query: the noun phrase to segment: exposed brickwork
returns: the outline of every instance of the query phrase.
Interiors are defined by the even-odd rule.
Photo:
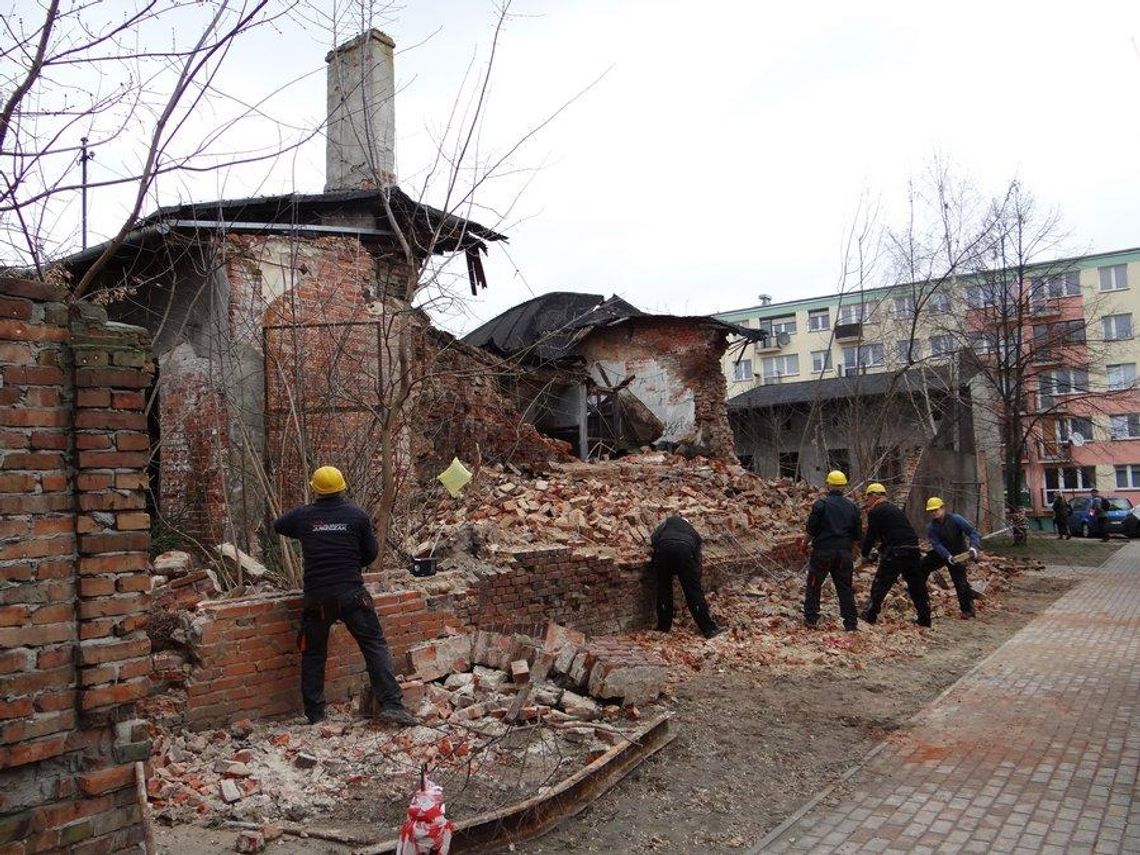
[[[302,599],[296,594],[262,599],[203,603],[194,621],[193,649],[196,665],[187,683],[186,725],[197,728],[217,726],[239,718],[278,715],[300,711],[300,655],[297,644]],[[373,600],[399,671],[407,671],[406,653],[413,644],[436,637],[456,622],[444,613],[429,613],[424,595],[418,592],[378,594]],[[330,636],[325,695],[333,702],[345,699],[358,690],[364,670],[363,659],[356,644],[342,624],[336,624]]]
[[[728,419],[726,403],[726,380],[720,363],[726,348],[726,335],[722,330],[695,320],[647,317],[631,319],[620,325],[594,330],[577,348],[589,361],[621,366],[625,374],[610,378],[614,383],[631,374],[636,378],[629,388],[666,424],[666,439],[673,432],[672,440],[701,454],[735,460],[734,439]],[[689,396],[692,400],[692,424],[679,425],[675,413],[687,412]]]
[[[147,602],[148,515],[144,509],[148,447],[142,392],[150,382],[145,334],[134,328],[107,325],[101,309],[67,306],[64,293],[40,283],[0,279],[0,301],[6,321],[0,322],[0,570],[0,802],[0,853],[133,851],[142,836],[133,788],[133,762],[149,755],[146,725],[130,721],[134,701],[149,692],[149,643],[142,628]]]

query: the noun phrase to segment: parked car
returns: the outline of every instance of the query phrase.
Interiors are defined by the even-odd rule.
[[[1131,537],[1140,535],[1140,531],[1135,534],[1128,534],[1128,529],[1140,524],[1140,520],[1133,516],[1133,503],[1125,497],[1102,496],[1102,500],[1108,502],[1107,525],[1109,533],[1122,533]],[[1072,534],[1088,538],[1094,527],[1090,512],[1091,497],[1074,498],[1070,503],[1069,529]]]
[[[1128,516],[1124,519],[1123,526],[1123,533],[1130,538],[1140,538],[1140,506],[1134,506]]]

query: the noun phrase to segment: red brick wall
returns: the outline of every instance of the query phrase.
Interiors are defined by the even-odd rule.
[[[300,655],[296,644],[300,621],[301,599],[296,593],[272,598],[202,603],[195,618],[192,643],[196,666],[187,683],[186,725],[196,728],[216,726],[244,717],[254,718],[300,712]],[[407,650],[411,645],[441,635],[446,624],[456,624],[449,614],[428,612],[424,595],[418,592],[376,594],[374,601],[398,670],[405,671]],[[333,703],[357,694],[364,675],[364,662],[357,646],[341,622],[331,632],[326,677],[326,697]]]
[[[590,635],[602,635],[646,628],[655,624],[655,578],[643,562],[618,562],[608,559],[576,555],[567,547],[556,547],[515,552],[510,570],[485,576],[461,594],[438,595],[429,599],[429,607],[450,610],[466,625],[483,627],[528,626],[550,619]],[[714,590],[731,577],[757,571],[758,561],[750,557],[735,559],[705,559],[703,570],[703,585],[706,591]],[[778,544],[762,556],[762,566],[791,566],[802,562],[797,538]],[[679,621],[689,620],[678,584],[674,596]]]
[[[633,374],[644,380],[662,367],[667,373],[656,393],[678,399],[689,391],[693,394],[694,428],[680,440],[709,452],[713,456],[735,460],[734,441],[726,407],[726,380],[720,361],[726,348],[726,335],[721,330],[694,320],[650,318],[631,319],[619,325],[594,331],[579,345],[579,350],[589,359],[624,363],[627,374]],[[636,394],[639,386],[636,380],[630,388]],[[644,400],[646,404],[653,410],[652,401]]]
[[[104,326],[105,314],[95,307],[67,307],[64,293],[40,283],[0,278],[0,569],[5,583],[0,591],[0,850],[6,854],[51,851],[121,851],[133,849],[142,835],[133,790],[133,762],[150,754],[145,723],[132,721],[134,702],[149,691],[149,642],[142,628],[147,605],[149,518],[145,510],[145,470],[149,451],[142,394],[150,379],[145,334],[136,328]]]

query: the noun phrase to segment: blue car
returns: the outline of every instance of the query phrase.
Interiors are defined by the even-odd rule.
[[[1070,501],[1069,532],[1082,537],[1088,537],[1095,532],[1095,526],[1090,513],[1091,497],[1080,497]],[[1121,497],[1101,496],[1102,501],[1108,502],[1107,525],[1109,533],[1117,533],[1128,534],[1125,530],[1125,522],[1132,514],[1133,504],[1128,498]]]

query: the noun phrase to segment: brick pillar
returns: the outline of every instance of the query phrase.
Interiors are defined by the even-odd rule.
[[[65,292],[40,283],[0,278],[0,853],[77,852],[135,852],[142,833],[134,786],[134,761],[147,759],[150,745],[147,723],[134,719],[133,702],[149,691],[149,643],[143,630],[149,584],[146,571],[149,536],[144,493],[148,444],[141,392],[150,380],[144,331],[107,323],[102,309],[68,307]]]

